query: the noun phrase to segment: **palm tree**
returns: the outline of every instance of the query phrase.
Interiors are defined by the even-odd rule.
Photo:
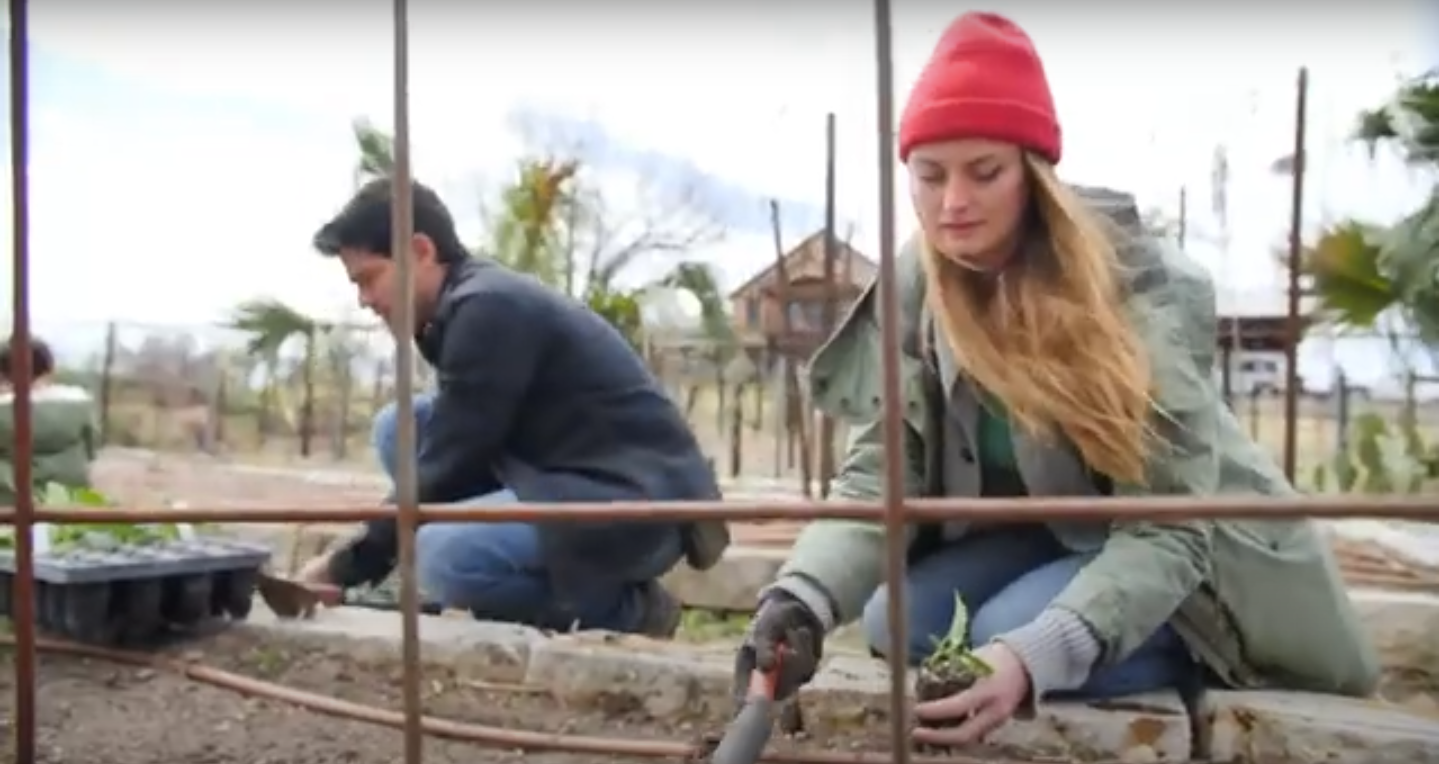
[[[373,179],[386,177],[391,174],[394,164],[394,145],[392,137],[377,128],[367,119],[359,118],[352,121],[352,129],[358,151],[358,159],[353,172],[353,183],[356,188]]]
[[[620,286],[621,277],[643,256],[654,252],[641,237],[608,254],[597,246],[589,257],[583,274],[574,274],[573,249],[577,241],[595,240],[603,207],[596,192],[582,183],[581,164],[577,159],[520,159],[515,179],[501,190],[499,206],[489,217],[491,243],[488,248],[492,257],[559,289],[579,290],[575,296],[619,329],[636,347],[642,342],[643,326],[641,303],[651,290],[668,289],[691,294],[700,306],[701,328],[718,347],[732,345],[731,327],[715,273],[709,265],[685,259],[675,263],[666,274],[635,287]]]
[[[262,434],[268,428],[268,415],[276,406],[278,395],[282,348],[293,338],[303,338],[304,352],[300,370],[302,397],[298,427],[301,457],[309,457],[312,453],[315,424],[316,371],[320,338],[331,330],[331,324],[313,319],[276,299],[257,299],[241,303],[234,308],[228,323],[229,327],[247,334],[246,353],[264,360],[266,368],[266,382],[262,394],[261,410]]]
[[[1303,266],[1322,315],[1341,328],[1380,330],[1398,343],[1389,316],[1414,333],[1419,345],[1433,357],[1439,359],[1439,183],[1432,184],[1427,199],[1397,222],[1389,225],[1349,219],[1329,227],[1306,251]],[[1367,147],[1372,158],[1382,150],[1390,152],[1414,170],[1433,180],[1439,180],[1439,69],[1403,82],[1385,104],[1359,115],[1353,137]],[[1400,433],[1393,442],[1386,432],[1360,426],[1351,446],[1360,459],[1390,461],[1392,453],[1404,453],[1403,460],[1422,462],[1430,475],[1439,475],[1439,448],[1426,444],[1418,430],[1411,375],[1409,395],[1400,416]],[[1282,172],[1293,172],[1293,158],[1288,156],[1275,165]],[[1351,455],[1338,454],[1335,462],[1340,472]]]
[[[573,160],[561,161],[551,158],[539,159],[528,158],[520,160],[516,179],[501,190],[498,209],[490,215],[491,256],[517,270],[529,273],[550,286],[563,289],[566,284],[565,235],[574,210],[578,204],[575,187],[579,163]]]
[[[355,329],[356,323],[336,323],[330,331],[322,333],[321,351],[319,355],[323,360],[321,367],[325,390],[330,391],[334,397],[327,402],[331,420],[332,452],[335,458],[343,460],[348,454],[355,379],[355,364],[365,356],[361,335]]]
[[[1396,315],[1416,331],[1422,345],[1439,350],[1439,186],[1421,206],[1391,226],[1348,219],[1327,229],[1307,251],[1304,266],[1321,311],[1337,325],[1370,330],[1379,325],[1383,316]],[[1375,155],[1381,150],[1390,150],[1418,172],[1433,175],[1439,172],[1439,69],[1404,82],[1390,100],[1376,109],[1359,114],[1354,137]]]
[[[593,186],[585,184],[579,159],[544,156],[519,159],[513,180],[500,190],[497,205],[485,214],[488,231],[487,245],[480,248],[493,258],[582,300],[638,345],[643,331],[640,303],[648,291],[663,288],[690,293],[699,304],[702,329],[726,361],[734,345],[723,296],[712,268],[686,259],[675,263],[667,273],[636,288],[620,287],[621,277],[644,256],[659,253],[681,256],[702,243],[707,232],[697,228],[662,237],[643,230],[622,242],[607,234],[626,227],[605,219],[603,199]],[[356,184],[389,174],[393,166],[393,139],[362,118],[352,123],[358,156],[355,171]],[[576,264],[575,249],[581,242],[590,245],[584,265]]]
[[[374,126],[367,118],[357,118],[352,121],[352,131],[357,151],[356,163],[352,171],[352,182],[356,189],[369,181],[391,176],[394,166],[394,141],[392,136]],[[431,371],[423,358],[415,353],[413,374],[417,386],[425,386],[431,375]]]

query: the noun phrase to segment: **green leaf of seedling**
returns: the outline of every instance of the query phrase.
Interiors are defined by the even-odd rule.
[[[964,656],[968,654],[968,611],[962,599],[956,592],[955,599],[955,607],[949,629],[946,634],[935,642],[935,648],[928,658],[924,661],[924,665],[933,668],[962,662]]]
[[[61,506],[67,504],[70,498],[70,490],[61,483],[51,482],[46,484],[40,493],[40,495],[35,497],[38,504],[42,506]]]
[[[988,676],[994,673],[993,669],[987,662],[970,652],[966,651],[960,658],[960,661],[965,670],[977,677],[981,677]]]
[[[968,615],[967,608],[961,596],[955,592],[954,599],[954,612],[949,629],[946,635],[946,640],[951,640],[961,646],[967,645],[968,639]]]
[[[101,508],[110,506],[110,500],[100,492],[91,488],[85,487],[72,488],[57,482],[48,482],[42,489],[36,497],[37,503],[42,506],[76,506],[92,508]]]
[[[110,506],[110,502],[106,496],[98,491],[90,488],[77,488],[70,491],[70,501],[77,505],[85,507],[101,508]]]

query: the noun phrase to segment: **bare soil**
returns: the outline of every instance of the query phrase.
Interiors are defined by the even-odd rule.
[[[402,735],[395,730],[308,712],[281,702],[252,698],[190,680],[170,671],[133,668],[104,661],[45,655],[38,672],[38,764],[316,764],[394,764],[402,757]],[[691,742],[722,728],[723,720],[656,720],[631,707],[580,709],[562,707],[542,691],[462,680],[444,665],[425,666],[424,703],[427,716],[514,729],[633,739],[665,739]],[[399,669],[362,664],[341,652],[294,651],[266,644],[251,635],[235,632],[215,637],[185,651],[185,657],[244,675],[383,708],[401,709]],[[524,761],[528,764],[628,764],[641,759],[502,750],[430,738],[425,741],[425,761],[434,764],[493,764]],[[888,750],[884,724],[869,724],[852,733],[826,730],[824,748],[831,750]],[[14,677],[10,651],[0,652],[0,721],[8,729],[14,713]],[[0,760],[13,760],[13,737],[8,733],[0,743]],[[804,742],[776,739],[776,747],[798,747]]]
[[[153,509],[178,500],[197,507],[226,507],[285,504],[297,507],[333,507],[379,502],[386,489],[378,476],[354,471],[352,481],[340,483],[306,479],[305,467],[250,470],[202,455],[156,454],[107,448],[92,467],[92,479],[102,492],[122,506]],[[331,475],[343,474],[332,469],[326,472]]]

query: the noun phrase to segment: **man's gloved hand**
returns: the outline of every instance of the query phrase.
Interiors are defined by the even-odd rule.
[[[817,617],[801,602],[783,591],[774,590],[766,596],[750,626],[746,638],[737,655],[735,670],[735,695],[741,701],[748,689],[752,671],[771,672],[778,664],[779,670],[776,685],[776,700],[786,700],[814,677],[822,654],[823,628]]]

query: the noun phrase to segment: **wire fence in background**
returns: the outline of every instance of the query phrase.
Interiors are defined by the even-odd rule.
[[[58,373],[68,382],[86,387],[96,399],[103,439],[107,445],[226,454],[272,454],[278,458],[327,456],[343,460],[361,451],[375,413],[394,398],[396,374],[390,337],[379,326],[331,325],[286,336],[263,336],[218,325],[157,325],[116,321],[100,326],[66,326],[41,337],[56,349]],[[417,369],[420,386],[428,383],[430,373],[424,367]]]
[[[369,464],[368,445],[374,416],[395,398],[395,375],[392,338],[378,325],[333,325],[276,339],[218,324],[154,324],[119,320],[106,323],[75,323],[42,327],[41,337],[55,348],[61,376],[90,390],[97,403],[106,445],[278,461],[312,459]],[[828,476],[820,474],[822,449],[829,448],[833,465],[846,437],[841,423],[832,442],[818,442],[818,419],[800,390],[794,401],[775,363],[746,364],[744,372],[706,367],[703,352],[679,357],[650,356],[651,366],[682,409],[717,470],[732,477],[758,477],[799,481],[817,495]],[[1372,418],[1397,424],[1409,417],[1427,444],[1439,443],[1439,381],[1417,376],[1380,386],[1350,382],[1340,373],[1332,381],[1311,385],[1307,377],[1297,410],[1298,479],[1302,485],[1352,447],[1354,431]],[[1278,458],[1283,454],[1283,390],[1271,384],[1243,384],[1231,394],[1231,407],[1242,428]],[[427,388],[431,371],[420,363],[416,389]]]

